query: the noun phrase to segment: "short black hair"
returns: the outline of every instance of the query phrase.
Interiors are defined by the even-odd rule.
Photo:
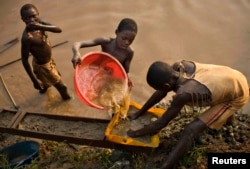
[[[133,19],[127,18],[125,18],[121,20],[117,28],[117,31],[120,32],[122,31],[127,30],[137,33],[137,24]]]
[[[20,10],[20,14],[22,17],[23,15],[22,16],[23,13],[23,12],[31,8],[34,8],[38,13],[38,10],[35,5],[31,4],[26,4],[22,6]]]
[[[165,83],[169,82],[169,81],[171,78],[173,70],[171,66],[168,64],[164,62],[159,61],[155,61],[157,62],[152,63],[148,70],[147,75],[147,82],[151,87],[156,88],[162,87]]]

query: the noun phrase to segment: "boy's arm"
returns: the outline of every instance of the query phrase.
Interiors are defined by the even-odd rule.
[[[133,87],[133,83],[131,79],[129,78],[128,74],[130,69],[130,65],[133,58],[134,52],[132,49],[128,54],[128,56],[125,61],[123,65],[124,68],[126,73],[127,73],[128,79],[128,85],[130,89]]]
[[[32,71],[32,69],[29,63],[28,59],[29,59],[30,43],[28,40],[23,40],[22,38],[21,51],[21,55],[22,63],[27,73],[32,81],[35,88],[39,90],[42,90],[42,88],[40,84],[37,80]]]
[[[132,61],[134,53],[135,52],[131,50],[128,55],[128,56],[125,61],[123,67],[124,65],[124,68],[127,74],[128,73],[129,73],[131,61]]]
[[[38,30],[47,31],[55,33],[61,33],[62,31],[62,29],[49,23],[44,21],[40,21],[40,22],[33,24],[29,24],[28,27],[30,27],[32,29]]]
[[[148,125],[146,125],[142,128],[134,131],[130,129],[127,133],[129,137],[137,137],[149,134],[155,134],[158,132],[168,124],[171,120],[177,116],[177,115],[181,110],[185,104],[186,103],[192,99],[189,94],[185,93],[182,94],[175,97],[174,98],[170,106],[161,117],[157,120]]]
[[[75,68],[76,65],[81,63],[81,59],[80,48],[90,47],[95,46],[101,45],[107,43],[111,41],[111,38],[96,38],[96,39],[88,41],[84,41],[74,42],[72,46],[73,57],[72,58],[73,67]]]
[[[155,91],[152,95],[143,106],[140,110],[135,113],[131,115],[129,115],[129,118],[133,120],[137,119],[137,118],[145,113],[146,113],[146,111],[160,101],[165,97],[166,97],[166,96],[168,92],[166,91],[157,91],[159,90]]]

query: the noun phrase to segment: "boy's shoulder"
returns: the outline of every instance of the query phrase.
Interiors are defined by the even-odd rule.
[[[29,41],[27,40],[32,40],[32,34],[28,31],[26,30],[28,29],[24,29],[21,40],[23,41],[21,42]]]
[[[134,49],[133,48],[129,46],[127,49],[127,52],[129,56],[133,56],[134,52]]]
[[[114,39],[115,38],[107,37],[98,37],[100,38],[96,38],[94,41],[101,43],[109,43],[113,41]]]
[[[112,38],[103,37],[99,37],[92,40],[93,45],[94,44],[104,46],[109,46],[112,42],[113,41]]]

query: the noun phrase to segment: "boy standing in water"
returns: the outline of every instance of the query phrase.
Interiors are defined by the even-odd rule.
[[[100,45],[103,52],[104,52],[108,53],[116,58],[121,64],[127,73],[129,73],[130,64],[132,60],[134,53],[133,49],[130,46],[134,40],[136,36],[137,32],[137,25],[135,21],[129,18],[125,18],[120,21],[120,22],[115,32],[116,34],[116,38],[105,38],[103,37],[94,39],[90,41],[86,41],[76,42],[74,43],[72,48],[73,54],[72,61],[74,69],[76,65],[81,63],[81,55],[79,51],[80,47],[81,48],[96,46]],[[128,84],[130,88],[133,86],[132,82],[129,78],[129,82]]]
[[[66,85],[62,82],[60,74],[56,68],[56,64],[52,58],[52,51],[50,43],[46,31],[55,33],[59,33],[63,31],[59,28],[39,19],[39,13],[37,9],[34,5],[30,4],[24,4],[21,9],[20,12],[22,20],[25,22],[26,26],[23,33],[21,43],[21,51],[22,63],[26,71],[33,83],[35,89],[39,90],[41,93],[45,93],[50,86],[52,85],[57,89],[64,100],[67,100],[71,98],[68,93]],[[30,52],[33,56],[33,63],[32,61],[33,72],[28,60]]]

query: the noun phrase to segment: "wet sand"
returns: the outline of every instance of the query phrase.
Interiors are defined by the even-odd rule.
[[[243,0],[222,0],[219,2],[215,0],[192,0],[188,1],[176,0],[168,1],[160,0],[156,2],[152,1],[139,0],[135,1],[109,0],[107,4],[100,0],[85,1],[57,0],[52,1],[24,0],[21,1],[13,0],[1,1],[0,19],[1,51],[3,44],[16,37],[21,38],[22,32],[25,26],[20,17],[19,11],[22,5],[26,3],[33,3],[39,9],[41,18],[54,24],[62,28],[63,32],[59,34],[51,33],[48,34],[52,45],[68,40],[68,43],[57,47],[53,49],[53,56],[62,75],[62,79],[68,86],[73,99],[64,103],[56,90],[52,88],[44,95],[40,95],[33,87],[31,82],[22,65],[21,60],[10,65],[0,68],[0,71],[16,103],[24,110],[34,112],[41,112],[61,114],[67,114],[91,117],[96,118],[109,118],[107,113],[84,105],[79,101],[74,92],[73,83],[74,70],[71,61],[72,54],[71,47],[73,42],[86,39],[86,40],[101,36],[114,37],[116,28],[121,18],[130,17],[137,21],[139,30],[136,38],[132,46],[135,50],[135,54],[132,62],[129,75],[134,83],[131,100],[143,104],[152,93],[154,91],[147,84],[145,78],[148,67],[153,61],[162,60],[172,63],[176,60],[184,59],[207,63],[220,64],[230,66],[243,72],[250,82],[250,24],[249,20],[250,12],[250,2]],[[21,44],[20,42],[15,45],[4,52],[0,54],[0,66],[20,58],[20,49]],[[0,107],[11,107],[12,103],[1,85],[0,103]],[[81,50],[81,54],[91,51],[101,50],[99,46]],[[250,114],[250,106],[248,102],[243,111]],[[170,100],[169,96],[164,100]]]

